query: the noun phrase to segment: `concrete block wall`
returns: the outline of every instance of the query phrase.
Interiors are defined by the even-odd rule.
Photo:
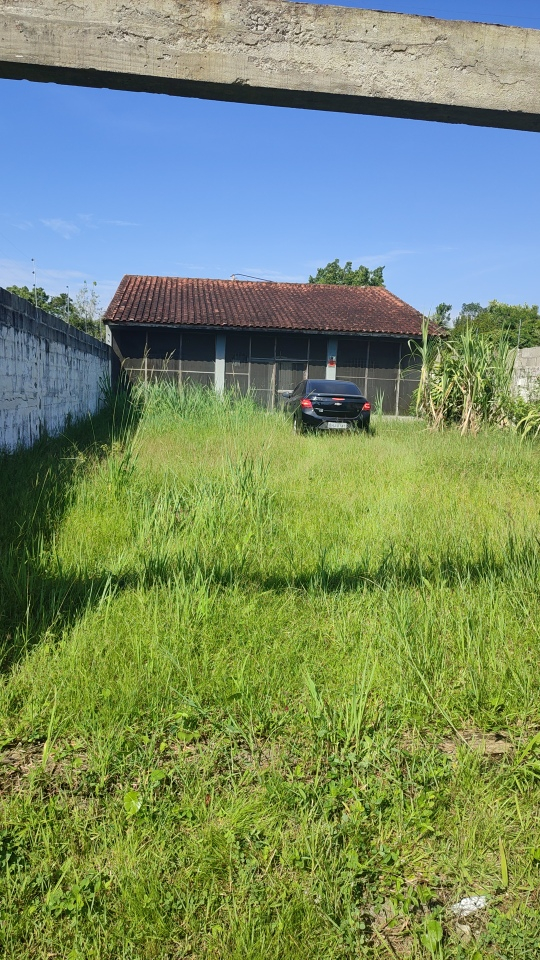
[[[517,351],[513,376],[513,388],[515,392],[527,400],[536,400],[540,399],[540,347],[534,347],[530,348],[524,348]]]
[[[31,303],[0,288],[0,449],[14,450],[18,446],[30,446],[45,431],[54,435],[62,430],[68,416],[75,420],[96,412],[100,403],[100,379],[110,373],[110,347],[54,316],[34,307]]]

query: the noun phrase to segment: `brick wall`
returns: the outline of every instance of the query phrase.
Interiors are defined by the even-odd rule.
[[[20,445],[29,447],[45,430],[51,434],[59,433],[63,428],[69,415],[74,421],[95,412],[100,404],[100,379],[110,371],[110,348],[54,316],[34,307],[31,303],[0,288],[0,448],[12,450]]]

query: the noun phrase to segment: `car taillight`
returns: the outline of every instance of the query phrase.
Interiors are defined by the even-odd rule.
[[[371,409],[371,404],[368,402],[367,402],[363,404],[362,409],[363,412],[369,412]]]
[[[308,398],[303,398],[300,402],[300,406],[304,409],[312,409],[313,407],[311,400]]]

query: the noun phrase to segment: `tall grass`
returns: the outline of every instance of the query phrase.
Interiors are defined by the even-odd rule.
[[[93,430],[4,461],[11,509],[1,546],[25,572],[9,564],[1,623],[5,654],[0,710],[2,728],[0,837],[3,951],[6,957],[163,958],[344,958],[398,956],[461,958],[533,957],[540,934],[538,915],[539,675],[540,477],[535,447],[506,432],[432,433],[416,422],[382,420],[374,436],[294,436],[286,418],[259,409],[250,399],[152,386],[124,401],[131,412],[121,439],[105,416]],[[463,896],[488,894],[489,906],[462,931],[448,907]]]
[[[482,424],[501,424],[507,420],[510,403],[511,383],[515,352],[510,349],[508,341],[503,337],[496,343],[491,339],[480,335],[468,326],[462,331],[449,333],[445,338],[428,336],[428,321],[423,324],[422,344],[411,343],[411,350],[421,361],[420,383],[415,393],[416,414],[427,419],[436,430],[450,424],[456,424],[462,434],[469,432],[476,433]]]

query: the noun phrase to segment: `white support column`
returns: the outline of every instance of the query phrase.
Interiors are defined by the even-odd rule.
[[[215,389],[217,393],[223,393],[225,388],[225,361],[226,339],[226,334],[216,334],[215,357]]]
[[[395,415],[398,416],[399,414],[400,387],[401,377],[401,367],[403,351],[403,343],[404,342],[400,341],[399,356],[399,360],[397,372],[396,389],[396,396]]]
[[[337,355],[338,345],[337,338],[331,336],[327,341],[327,354],[326,375],[326,379],[335,380],[336,376]]]
[[[105,324],[105,341],[106,345],[112,348],[112,333],[111,329],[109,324]],[[109,352],[109,377],[110,383],[112,383],[113,371],[113,353],[112,349]]]

